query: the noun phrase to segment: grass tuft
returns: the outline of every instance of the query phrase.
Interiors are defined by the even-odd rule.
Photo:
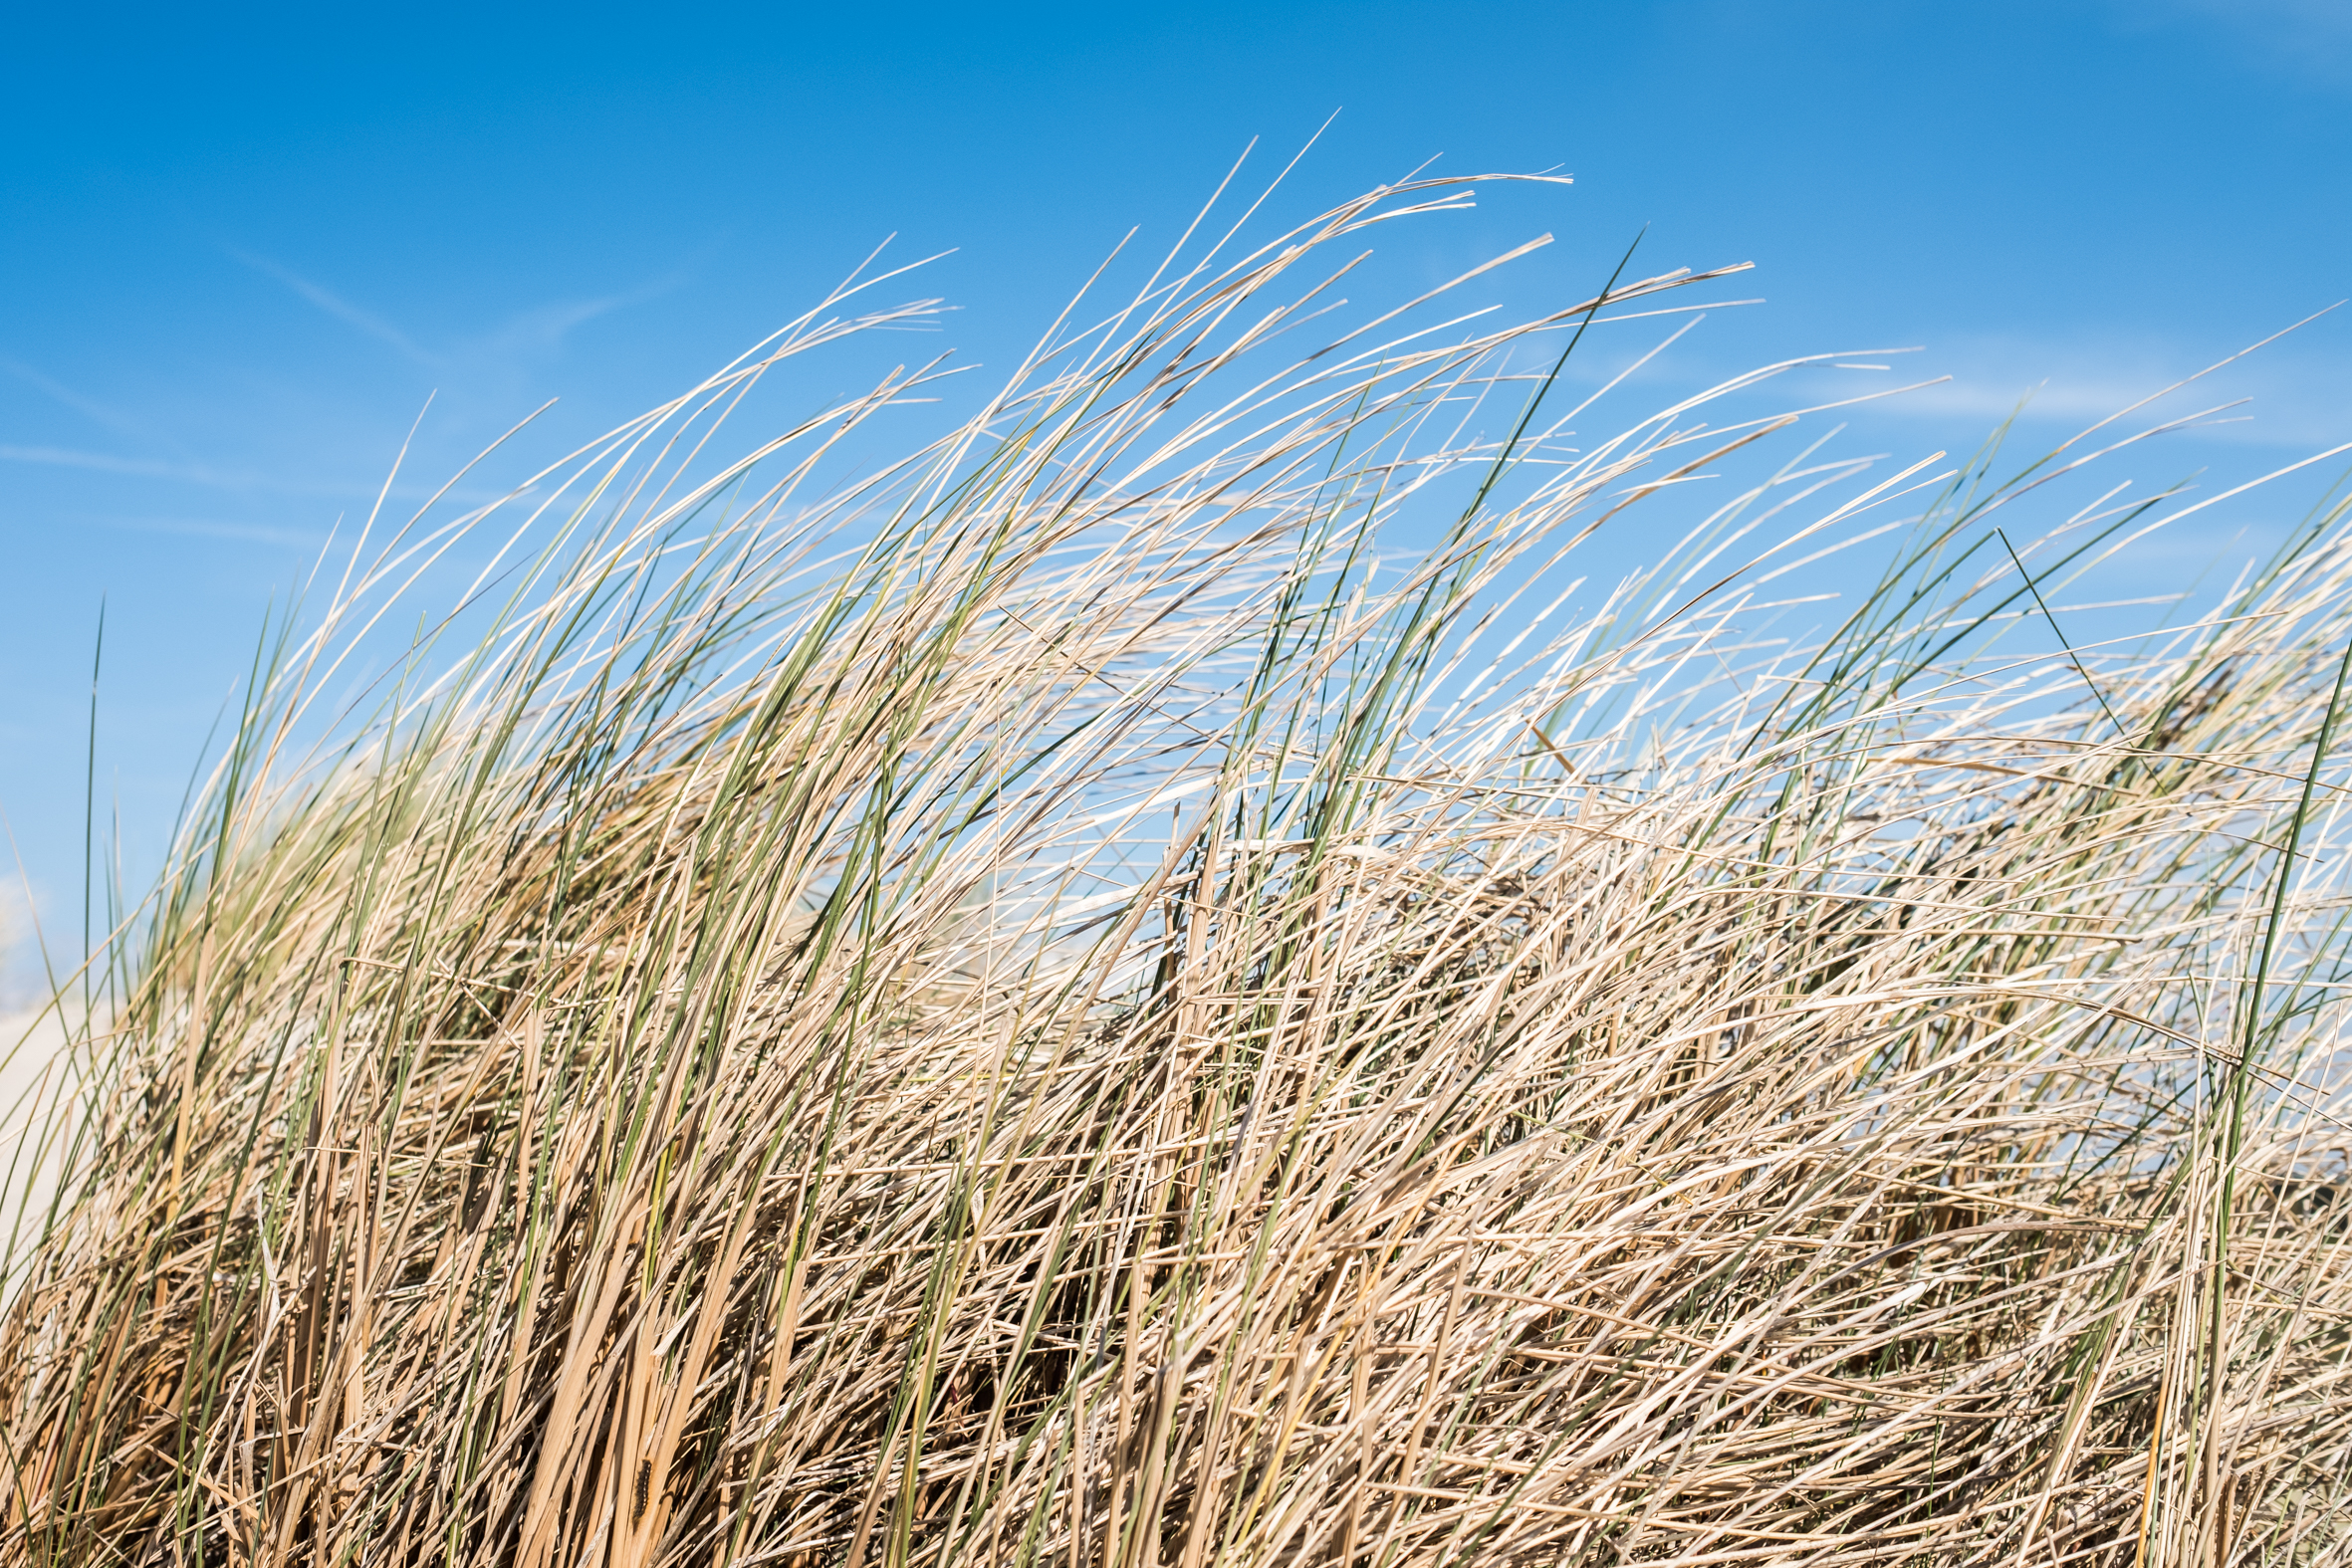
[[[837,1565],[2334,1563],[2352,1560],[2352,1171],[2347,1171],[2339,671],[2352,637],[2352,544],[2333,506],[2204,619],[2123,645],[2065,641],[2043,594],[2178,503],[2100,504],[2020,549],[1992,520],[2075,457],[1994,479],[1996,455],[1874,482],[1808,448],[1765,459],[1798,417],[1702,423],[1780,365],[1593,441],[1561,366],[1586,330],[1719,274],[1617,275],[1597,297],[1507,327],[1435,295],[1347,330],[1322,313],[1365,228],[1461,206],[1479,181],[1425,180],[1372,192],[1248,253],[1184,251],[1098,320],[1080,312],[968,420],[898,461],[831,479],[938,370],[905,369],[726,458],[727,416],[789,359],[932,309],[858,311],[859,280],[730,368],[474,516],[374,525],[322,609],[270,632],[229,742],[152,896],[48,1014],[68,1045],[26,1104],[0,1353],[0,1561],[35,1564]],[[1561,612],[1577,551],[1756,461],[1694,530],[1588,613]],[[1890,534],[1891,563],[1827,637],[1778,638],[1775,572]],[[486,558],[475,584],[353,700],[353,678],[419,572]]]

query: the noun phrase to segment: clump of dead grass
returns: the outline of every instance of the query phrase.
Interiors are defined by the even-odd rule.
[[[364,558],[309,637],[278,643],[220,770],[63,1073],[0,1342],[6,1561],[45,1564],[1095,1564],[2343,1562],[2352,1552],[2352,1203],[2344,1163],[2335,721],[2352,615],[2352,555],[2330,512],[2208,617],[2159,641],[2058,654],[2033,586],[2145,517],[2096,508],[2014,556],[1991,519],[2073,454],[1998,486],[1979,464],[1879,483],[1791,456],[1593,613],[1549,621],[1559,554],[1602,522],[1793,420],[1701,428],[1703,399],[1571,451],[1564,381],[1499,378],[1509,356],[1697,279],[1648,277],[1531,324],[1360,330],[1270,371],[1265,344],[1317,311],[1321,246],[1468,188],[1430,182],[1374,193],[1234,262],[1175,261],[1129,306],[1059,339],[966,425],[879,477],[820,495],[818,457],[926,378],[909,372],[723,465],[705,457],[715,420],[782,361],[865,325],[833,301],[713,381],[542,479],[470,653],[423,640],[380,712],[322,729],[316,706],[402,571],[483,524],[404,533]],[[1899,560],[1825,642],[1759,643],[1770,570],[1909,511]],[[1431,517],[1432,549],[1382,565],[1373,531]],[[1478,396],[1503,409],[1504,440],[1462,435]]]

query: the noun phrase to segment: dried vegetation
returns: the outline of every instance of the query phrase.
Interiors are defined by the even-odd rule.
[[[2013,556],[1994,522],[2097,439],[1997,484],[1983,462],[1885,479],[1796,450],[1730,489],[1661,563],[1585,612],[1556,607],[1578,541],[1687,504],[1680,481],[1793,442],[1791,416],[1707,429],[1698,398],[1603,442],[1577,441],[1567,379],[1503,374],[1694,278],[1647,278],[1533,323],[1328,326],[1322,249],[1386,217],[1459,204],[1466,184],[1381,190],[1236,261],[1175,260],[1127,308],[1058,339],[963,426],[888,472],[820,493],[823,456],[929,377],[909,372],[724,463],[707,443],[736,398],[793,356],[927,308],[850,317],[840,300],[509,503],[533,512],[450,631],[423,636],[370,711],[321,717],[403,575],[506,511],[371,547],[308,634],[276,643],[160,887],[114,953],[54,1089],[0,1332],[1,1561],[32,1564],[1149,1564],[2315,1563],[2352,1561],[2352,1221],[2343,1120],[2340,766],[2329,759],[2352,611],[2352,552],[2329,511],[2196,622],[2111,648],[2062,651],[2041,589],[2185,500],[2102,504]],[[1810,642],[1772,640],[1771,571],[1900,517],[1898,559]],[[1284,331],[1310,355],[1258,369]],[[1379,527],[1430,547],[1383,559]]]

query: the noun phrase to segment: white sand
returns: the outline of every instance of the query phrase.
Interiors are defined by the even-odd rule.
[[[44,1013],[25,1011],[0,1016],[0,1247],[10,1247],[8,1276],[0,1282],[0,1303],[13,1295],[19,1263],[33,1236],[18,1232],[11,1248],[8,1238],[26,1216],[35,1228],[56,1186],[58,1170],[55,1146],[64,1127],[49,1112],[60,1096],[67,1064],[60,1050],[67,1032],[55,1010]],[[51,1134],[46,1148],[37,1134],[46,1126]]]

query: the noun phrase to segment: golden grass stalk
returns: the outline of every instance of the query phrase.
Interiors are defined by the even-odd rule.
[[[2337,658],[2352,636],[2352,551],[2332,510],[2210,615],[2155,642],[2057,652],[2043,586],[2157,513],[2093,509],[2013,554],[1989,518],[2064,464],[1860,483],[1795,453],[1724,502],[1646,574],[1555,630],[1555,573],[1596,526],[1630,527],[1794,418],[1703,428],[1704,398],[1574,450],[1564,387],[1509,371],[1691,276],[1641,278],[1533,323],[1322,324],[1325,247],[1395,215],[1458,206],[1472,181],[1382,189],[1236,260],[1180,256],[1125,307],[1060,336],[951,435],[855,486],[821,492],[824,456],[927,377],[913,371],[721,462],[718,421],[786,358],[927,308],[843,318],[838,297],[706,384],[549,474],[462,617],[422,636],[375,708],[326,713],[403,581],[502,512],[371,544],[308,634],[271,642],[230,746],[139,924],[109,952],[113,1006],[77,1017],[0,1323],[1,1560],[37,1564],[1069,1564],[2325,1563],[2352,1556],[2352,1205],[2345,1170]],[[1772,572],[1909,507],[1908,544],[1839,629],[1801,648],[1759,631]],[[1436,541],[1397,564],[1373,548],[1383,526]],[[1486,397],[1512,437],[1465,436]]]

